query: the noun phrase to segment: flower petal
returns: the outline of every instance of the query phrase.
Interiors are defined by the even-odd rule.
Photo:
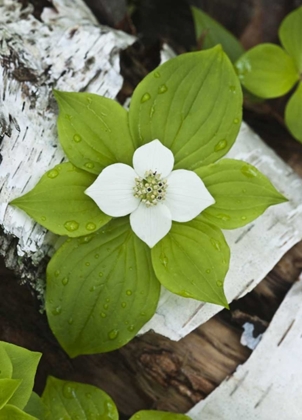
[[[151,170],[158,173],[163,177],[167,177],[171,172],[173,168],[174,164],[174,158],[173,153],[158,140],[154,140],[140,147],[134,152],[133,159],[133,166],[137,174],[141,177],[145,176],[146,171]]]
[[[171,173],[167,180],[167,190],[164,204],[170,209],[172,220],[180,222],[186,222],[191,220],[197,216],[202,211],[206,208],[215,203],[214,199],[211,195],[198,175],[192,171],[184,170],[176,170]]]
[[[104,213],[111,216],[116,217],[124,216],[134,211],[138,206],[141,201],[133,196],[133,188],[135,184],[135,179],[137,176],[133,168],[128,165],[120,163],[110,165],[103,170],[92,185],[87,189],[85,190],[85,194],[91,197]]]
[[[143,241],[151,248],[157,243],[170,231],[172,223],[170,211],[164,204],[160,203],[152,207],[148,207],[142,202],[137,209],[130,215],[130,222],[132,229],[139,238]]]

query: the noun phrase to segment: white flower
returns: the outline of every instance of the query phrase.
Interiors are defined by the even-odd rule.
[[[130,214],[130,223],[135,234],[151,248],[163,238],[171,230],[172,221],[183,222],[190,221],[206,208],[214,203],[215,201],[197,174],[191,171],[181,169],[173,171],[174,161],[173,153],[158,140],[153,141],[138,148],[133,155],[133,168],[128,165],[120,163],[110,165],[103,170],[95,181],[85,192],[89,196],[93,199],[102,211],[108,215],[115,217],[120,217]]]

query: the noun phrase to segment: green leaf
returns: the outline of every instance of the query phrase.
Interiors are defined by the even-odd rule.
[[[286,16],[284,20],[283,20],[279,29],[279,37],[283,46],[291,57],[293,58],[298,72],[302,73],[302,47],[301,43],[302,37],[302,7],[299,7],[291,13]]]
[[[46,407],[46,415],[45,420],[71,419],[84,420],[90,419],[111,420],[118,420],[118,411],[112,399],[105,392],[94,386],[73,382],[69,382],[57,379],[52,377],[48,377],[46,386],[42,396],[42,399]]]
[[[129,117],[131,133],[136,142],[136,148],[155,139],[159,140],[172,151],[175,157],[175,169],[183,168],[192,169],[214,162],[226,154],[233,144],[240,128],[242,109],[242,94],[239,82],[232,65],[220,46],[204,51],[184,54],[170,60],[162,65],[145,77],[135,90],[130,106]]]
[[[97,95],[89,93],[81,93],[54,91],[54,95],[59,105],[58,130],[60,143],[69,159],[73,164],[80,168],[95,174],[99,174],[104,167],[119,162],[131,164],[134,151],[133,143],[129,133],[128,122],[128,113],[123,107],[113,100]]]
[[[267,43],[261,44],[249,50],[236,62],[236,66],[239,78],[244,87],[256,95],[263,98],[272,98],[284,95],[292,88],[299,78],[293,59],[281,48],[276,45]]]
[[[13,395],[10,400],[10,404],[23,409],[27,403],[30,397],[32,390],[34,382],[37,366],[41,357],[41,353],[35,352],[30,351],[24,348],[5,342],[1,342],[1,345],[5,350],[11,361],[13,368],[12,379],[21,379],[22,381],[20,385]]]
[[[13,379],[0,379],[0,411],[3,407],[10,399],[19,386],[22,381],[23,380]]]
[[[192,420],[187,416],[182,414],[178,414],[166,412],[158,411],[139,411],[130,418],[130,420]]]
[[[24,211],[31,217],[43,226],[56,234],[74,237],[83,236],[95,231],[108,222],[111,218],[103,213],[91,198],[87,196],[84,192],[95,180],[96,176],[77,168],[72,163],[68,162],[56,166],[45,174],[42,177],[36,186],[28,193],[12,201],[10,204],[16,206]]]
[[[300,82],[296,90],[291,97],[288,102],[285,111],[285,121],[288,128],[291,133],[298,141],[302,142],[302,83]]]
[[[211,48],[219,44],[223,47],[223,49],[233,63],[242,55],[245,51],[243,47],[236,37],[210,16],[201,10],[193,6],[191,7],[194,20],[196,37],[198,44],[201,40],[202,49],[206,49]]]
[[[24,409],[25,412],[39,419],[40,420],[44,420],[45,418],[45,409],[46,409],[42,400],[35,392],[32,392],[29,400],[27,404]]]
[[[3,344],[4,343],[0,341],[0,359],[1,363],[0,368],[0,379],[2,378],[7,379],[12,377],[13,368],[10,359],[5,350]]]
[[[131,340],[154,313],[158,302],[160,287],[153,270],[148,246],[138,239],[131,229],[128,217],[115,219],[95,234],[75,240],[68,240],[55,254],[48,265],[47,272],[46,310],[51,328],[62,346],[72,358],[80,354],[86,354],[106,352],[119,348]]]
[[[26,413],[17,407],[13,405],[7,404],[4,408],[0,410],[0,420],[41,420]]]
[[[245,225],[260,216],[269,206],[282,203],[287,201],[275,188],[266,176],[265,176],[253,166],[248,163],[238,160],[228,159],[224,159],[219,162],[208,166],[200,168],[195,171],[200,177],[215,200],[215,204],[209,207],[202,212],[201,216],[222,229],[234,229]]]
[[[153,266],[157,277],[164,287],[165,287],[173,293],[183,296],[228,307],[227,301],[224,294],[223,287],[223,282],[229,266],[230,250],[220,229],[199,219],[196,219],[187,223],[173,223],[171,231],[151,250]]]

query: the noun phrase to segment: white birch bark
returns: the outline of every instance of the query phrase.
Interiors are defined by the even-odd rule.
[[[302,325],[302,278],[290,290],[274,317],[270,325],[264,334],[262,340],[244,365],[240,366],[232,376],[226,380],[204,400],[195,406],[188,414],[194,420],[277,420],[300,420],[302,416],[302,401],[301,396],[302,374],[302,341],[301,337]]]
[[[93,15],[81,0],[70,1],[66,0],[53,0],[54,9],[44,9],[40,22],[32,16],[32,6],[22,10],[21,4],[13,0],[0,0],[0,138],[1,142],[0,151],[2,162],[0,168],[0,224],[3,230],[0,240],[0,252],[5,256],[7,266],[16,270],[21,275],[30,279],[37,275],[31,263],[38,265],[57,240],[56,236],[49,233],[19,210],[7,205],[10,200],[32,189],[42,175],[65,158],[57,139],[56,126],[57,107],[52,95],[52,88],[68,91],[89,91],[115,99],[122,86],[123,80],[119,70],[119,51],[134,43],[134,38],[126,34],[98,25]]]

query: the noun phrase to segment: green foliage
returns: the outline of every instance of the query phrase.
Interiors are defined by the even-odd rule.
[[[230,250],[220,229],[200,219],[196,219],[185,224],[174,223],[171,230],[152,250],[152,261],[156,275],[161,283],[170,291],[181,296],[218,304],[228,307],[227,301],[224,294],[223,287],[223,282],[229,266]]]
[[[24,412],[23,409],[28,402],[33,387],[34,379],[37,367],[41,354],[39,353],[33,352],[9,343],[0,341],[0,346],[0,416],[0,420],[36,420],[36,418],[29,415]]]
[[[42,396],[42,400],[46,408],[45,415],[45,420],[70,419],[84,420],[89,419],[114,420],[118,420],[118,414],[117,409],[113,401],[105,392],[94,386],[72,382],[63,381],[52,377],[48,377],[46,386]]]
[[[242,114],[242,94],[240,85],[232,65],[220,46],[209,50],[181,55],[165,63],[145,77],[135,90],[130,104],[129,119],[131,133],[137,147],[149,142],[154,139],[158,139],[173,152],[175,159],[175,169],[185,168],[191,170],[216,161],[227,153],[232,146],[239,131]]]
[[[70,161],[76,166],[87,171],[98,175],[104,167],[117,162],[131,164],[134,147],[128,129],[127,112],[123,107],[113,100],[93,94],[83,93],[76,93],[55,91],[54,94],[59,106],[60,113],[58,119],[58,130],[61,144]]]
[[[297,81],[299,76],[295,67],[294,61],[283,49],[276,45],[272,44],[261,44],[244,53],[236,63],[236,66],[239,78],[244,87],[256,95],[263,98],[274,98],[285,94],[292,88]]]
[[[190,420],[190,417],[186,416],[187,415],[173,413],[158,411],[139,411],[139,412],[132,416],[130,420]]]
[[[71,357],[83,354],[111,351],[122,346],[135,336],[139,330],[150,318],[154,314],[159,296],[159,285],[152,268],[149,248],[132,233],[128,218],[120,218],[112,221],[96,234],[81,238],[67,241],[57,252],[49,263],[47,270],[47,284],[46,307],[49,323],[54,333],[62,346]]]
[[[203,11],[195,7],[192,7],[192,12],[194,20],[196,37],[198,45],[200,42],[202,49],[206,49],[214,47],[220,43],[223,49],[233,63],[244,53],[244,49],[241,44],[236,37],[227,30],[220,24]]]
[[[9,203],[23,210],[31,217],[51,231],[57,234],[73,237],[83,236],[95,231],[108,222],[111,218],[103,213],[91,198],[83,193],[95,181],[96,176],[77,168],[72,163],[64,163],[56,166],[45,174],[31,191]]]
[[[285,118],[286,124],[288,128],[291,133],[298,141],[302,142],[302,83],[300,82],[296,90],[291,97],[288,102],[285,111]]]
[[[45,406],[41,398],[34,392],[32,392],[30,398],[27,403],[27,404],[24,409],[25,412],[36,418],[40,420],[44,420],[45,414]]]
[[[302,74],[302,42],[301,44],[302,36],[302,6],[301,6],[286,16],[281,25],[279,29],[279,37],[283,46],[288,53],[293,59],[295,63],[297,71]]]
[[[200,177],[215,200],[215,204],[209,207],[202,213],[202,217],[222,229],[234,229],[243,226],[259,217],[269,206],[281,203],[287,201],[275,188],[267,178],[255,167],[245,162],[231,159],[223,159],[217,163],[204,167],[199,168],[195,171]]]

